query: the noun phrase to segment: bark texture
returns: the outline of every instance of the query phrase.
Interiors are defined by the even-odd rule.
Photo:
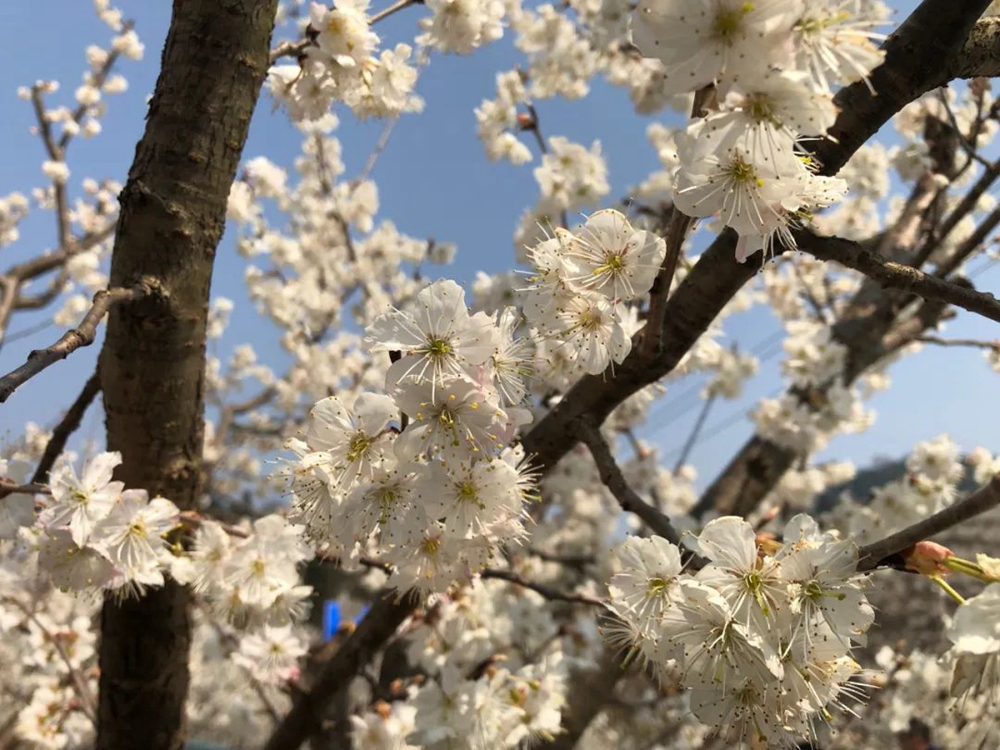
[[[116,476],[128,486],[171,498],[181,509],[190,508],[200,492],[206,325],[213,261],[224,227],[226,204],[268,65],[269,46],[277,0],[175,0],[155,93],[149,106],[146,128],[120,199],[121,210],[111,267],[111,286],[129,286],[142,278],[155,280],[163,294],[113,308],[99,366],[106,413],[108,449],[122,452],[124,462]],[[184,739],[184,706],[189,682],[190,600],[187,590],[171,582],[138,600],[105,602],[101,622],[98,748],[180,749]]]

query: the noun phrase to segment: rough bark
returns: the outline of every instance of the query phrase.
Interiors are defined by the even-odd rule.
[[[213,262],[224,226],[226,204],[268,64],[269,44],[278,0],[175,0],[158,81],[148,112],[146,128],[120,199],[121,209],[111,267],[111,286],[133,285],[139,278],[154,279],[164,294],[113,308],[99,365],[107,422],[107,449],[121,451],[124,461],[117,476],[128,487],[143,488],[171,499],[182,509],[191,508],[198,495],[203,437],[203,402],[207,313]],[[107,599],[101,616],[100,683],[97,748],[177,749],[183,745],[184,705],[189,682],[190,602],[188,590],[170,583],[122,605]]]

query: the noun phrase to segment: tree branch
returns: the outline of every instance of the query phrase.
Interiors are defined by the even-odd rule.
[[[631,488],[614,459],[610,447],[598,429],[586,420],[580,419],[575,422],[576,433],[579,438],[588,448],[598,468],[601,479],[615,497],[622,509],[637,516],[656,534],[679,546],[681,541],[680,535],[668,517],[643,499]]]
[[[585,604],[591,606],[603,607],[605,603],[602,599],[584,594],[576,593],[569,593],[535,582],[525,579],[512,571],[495,569],[485,569],[480,574],[481,578],[503,580],[534,591],[550,601],[563,601],[573,603]]]
[[[964,347],[1000,350],[1000,340],[991,341],[967,339],[946,339],[934,336],[926,335],[914,339],[918,342],[932,344],[945,347]]]
[[[796,235],[799,248],[822,260],[836,262],[865,274],[884,288],[890,288],[912,293],[929,300],[938,300],[984,316],[1000,323],[1000,302],[991,294],[983,293],[925,273],[913,267],[885,260],[875,253],[866,249],[856,242],[836,237],[823,237],[807,232],[801,232]]]
[[[47,482],[49,473],[57,458],[63,451],[69,437],[80,425],[85,412],[101,389],[99,374],[97,371],[87,380],[78,396],[53,431],[31,481],[36,484],[42,484]]]
[[[1000,505],[1000,472],[985,485],[965,498],[927,518],[876,542],[861,547],[859,551],[858,571],[871,571],[883,565],[886,559],[907,549],[913,545]]]
[[[382,648],[419,604],[419,599],[415,593],[383,592],[376,600],[360,624],[326,664],[313,686],[297,697],[291,710],[278,726],[264,746],[264,750],[292,750],[299,747],[322,725],[327,707],[341,691],[346,690],[354,677],[359,675],[378,650]]]
[[[77,328],[67,331],[52,345],[47,348],[30,352],[25,363],[0,379],[0,403],[4,402],[25,382],[78,349],[92,344],[96,337],[97,327],[113,304],[134,301],[153,294],[156,288],[151,282],[144,281],[130,288],[113,288],[97,292],[94,296],[92,306]]]
[[[1000,77],[1000,17],[992,16],[979,20],[971,30],[960,54],[954,57],[949,67],[949,77],[966,79],[978,77]]]

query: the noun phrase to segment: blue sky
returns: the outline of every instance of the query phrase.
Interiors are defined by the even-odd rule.
[[[512,68],[519,59],[509,36],[469,57],[435,57],[417,85],[427,104],[425,114],[407,116],[399,123],[374,172],[381,198],[380,217],[392,219],[404,233],[458,243],[457,262],[440,272],[466,282],[479,270],[501,271],[514,265],[512,234],[522,211],[534,203],[538,193],[530,168],[488,163],[475,136],[474,107],[495,93],[494,73]],[[865,434],[838,437],[821,456],[851,459],[863,466],[877,457],[903,455],[914,443],[947,431],[966,449],[981,444],[1000,451],[1000,376],[990,371],[978,350],[929,348],[892,369],[894,388],[870,400],[879,420]],[[59,80],[63,87],[50,101],[70,105],[85,66],[84,51],[89,44],[107,45],[112,35],[95,17],[88,2],[37,0],[31,3],[0,3],[0,39],[9,62],[0,68],[0,195],[44,185],[41,143],[28,132],[34,121],[30,105],[16,98],[16,88],[42,78]],[[103,134],[91,141],[76,140],[69,152],[71,197],[85,176],[124,180],[143,126],[144,99],[153,90],[171,4],[121,0],[123,14],[134,19],[147,51],[143,62],[124,61],[119,70],[129,80],[129,91],[111,98]],[[543,131],[586,143],[599,139],[607,156],[612,187],[610,204],[655,168],[656,156],[644,133],[653,119],[633,115],[626,92],[596,82],[590,97],[577,101],[550,100],[538,104]],[[98,345],[75,354],[23,387],[0,410],[0,442],[18,437],[26,420],[52,425],[92,370]],[[716,404],[692,456],[702,486],[721,470],[752,430],[744,415],[760,397],[776,393],[780,354],[766,361],[741,400]],[[251,342],[264,361],[278,363],[277,331],[254,315],[242,282],[244,262],[235,252],[232,231],[228,231],[220,249],[212,294],[235,300],[236,309],[221,351],[243,342]],[[699,410],[690,383],[676,384],[653,410],[654,420],[639,433],[656,441],[668,455],[682,445]],[[261,155],[288,167],[299,151],[299,134],[265,97],[255,114],[245,158]],[[341,113],[341,140],[348,179],[359,171],[381,131],[381,123],[356,124],[348,113]],[[53,216],[39,211],[23,224],[20,242],[1,251],[0,268],[55,244]],[[779,327],[768,311],[760,310],[727,322],[727,333],[745,352],[769,340]],[[54,342],[60,331],[52,327],[0,349],[0,370],[7,371],[19,364],[29,349]],[[962,312],[948,327],[947,336],[987,339],[1000,338],[997,324]],[[417,5],[377,27],[387,43],[412,38],[422,8]],[[1000,274],[994,266],[974,279],[980,289],[1000,291]],[[82,433],[99,440],[102,432],[99,409],[91,409]],[[28,328],[41,319],[22,313],[14,317],[11,334]],[[895,3],[902,13],[915,3]]]

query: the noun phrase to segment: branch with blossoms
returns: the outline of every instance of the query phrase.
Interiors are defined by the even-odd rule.
[[[997,474],[986,484],[975,492],[933,515],[876,542],[866,545],[859,550],[859,560],[858,569],[862,571],[870,571],[885,565],[888,558],[895,556],[921,542],[990,510],[1000,505],[1000,474]]]

